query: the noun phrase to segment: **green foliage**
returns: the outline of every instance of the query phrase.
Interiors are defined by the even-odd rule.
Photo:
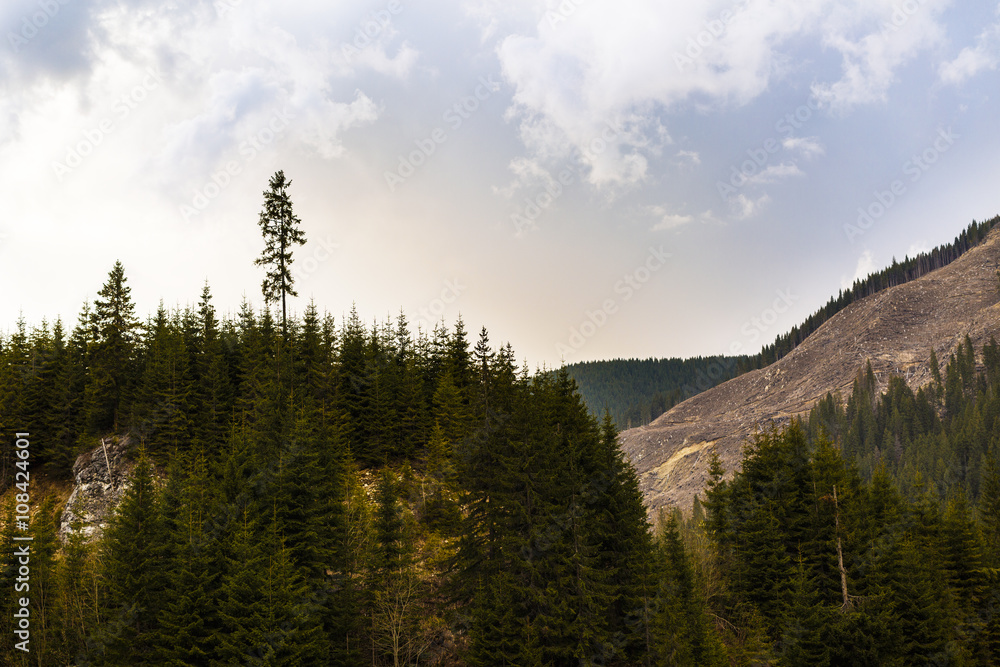
[[[717,459],[713,462],[706,494],[704,528],[712,542],[711,556],[724,581],[724,593],[713,601],[714,612],[738,631],[725,634],[731,656],[743,655],[758,627],[763,630],[762,659],[789,665],[993,664],[996,652],[994,610],[997,581],[983,559],[996,557],[986,546],[993,516],[980,510],[978,521],[967,496],[969,469],[963,464],[974,459],[983,443],[974,422],[990,409],[993,392],[975,371],[971,344],[965,341],[942,376],[953,377],[961,409],[939,413],[931,403],[933,391],[916,394],[894,377],[880,395],[870,365],[860,373],[845,406],[831,396],[818,403],[806,425],[795,422],[782,431],[760,434],[745,451],[740,471],[725,481]],[[934,441],[937,455],[951,451],[955,469],[923,464],[914,449]],[[981,508],[994,502],[997,481],[992,457],[982,478]],[[825,437],[837,433],[836,444]]]
[[[574,380],[585,403],[593,414],[600,415],[608,412],[617,428],[624,429],[639,426],[648,423],[681,401],[734,377],[738,374],[743,357],[714,356],[685,359],[618,359],[607,361],[580,362],[567,365],[566,370]]]
[[[286,333],[287,312],[286,303],[286,296],[297,296],[294,286],[294,278],[290,269],[293,262],[292,247],[306,243],[306,237],[299,227],[301,220],[294,214],[291,200],[287,191],[292,181],[286,179],[283,171],[279,170],[269,179],[269,190],[264,191],[264,204],[259,217],[259,224],[265,243],[265,247],[259,258],[254,261],[256,265],[265,267],[266,272],[262,285],[262,293],[266,302],[270,304],[280,301],[282,306],[282,331]]]

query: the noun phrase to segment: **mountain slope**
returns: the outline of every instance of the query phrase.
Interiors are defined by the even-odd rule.
[[[1000,229],[990,232],[986,241],[950,264],[913,281],[886,290],[855,302],[835,315],[785,357],[763,369],[751,371],[682,402],[646,426],[625,431],[620,435],[622,448],[639,473],[642,491],[650,511],[670,504],[689,510],[694,495],[700,493],[706,480],[711,450],[716,450],[728,472],[740,464],[743,441],[757,429],[804,414],[829,391],[846,396],[858,371],[869,359],[882,387],[891,373],[902,374],[913,388],[929,381],[928,363],[932,346],[943,363],[967,334],[978,349],[993,335],[1000,337],[1000,288],[997,271],[1000,266]]]

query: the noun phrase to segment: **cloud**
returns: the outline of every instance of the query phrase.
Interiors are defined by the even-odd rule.
[[[493,186],[493,192],[507,198],[513,197],[517,191],[523,188],[552,188],[556,182],[551,173],[540,164],[538,160],[524,157],[517,157],[508,164],[508,170],[515,176],[507,186]]]
[[[942,63],[939,68],[939,77],[944,84],[959,85],[976,75],[985,70],[995,70],[1000,62],[1000,21],[984,29],[977,38],[975,47],[965,47],[955,59]]]
[[[812,91],[822,104],[836,112],[846,112],[858,105],[882,101],[899,68],[921,52],[940,42],[943,34],[936,18],[947,0],[922,0],[916,13],[898,15],[897,0],[802,0],[749,0],[736,4],[663,3],[652,0],[627,0],[622,3],[566,3],[550,10],[518,4],[526,12],[533,12],[534,29],[514,32],[499,40],[497,51],[504,75],[514,92],[508,118],[518,123],[524,146],[531,155],[576,160],[590,169],[589,181],[596,186],[636,184],[648,178],[648,158],[670,143],[668,116],[683,105],[693,104],[704,110],[750,103],[793,69],[798,41],[809,36],[822,37],[822,45],[842,55],[842,70],[835,80],[817,81]],[[606,149],[596,156],[589,149],[610,121],[628,129],[606,139]],[[819,144],[804,139],[796,147],[808,156],[823,151]],[[489,5],[484,1],[480,10],[487,15]],[[502,14],[508,25],[512,9]]]
[[[841,278],[841,289],[846,290],[851,289],[854,283],[859,280],[862,280],[871,274],[876,271],[876,269],[872,254],[870,250],[865,250],[859,258],[856,267],[853,278],[849,280],[845,276]]]
[[[652,231],[663,231],[676,228],[692,222],[695,219],[689,215],[681,215],[669,213],[665,206],[656,205],[646,207],[646,212],[651,215],[660,219],[649,229]]]
[[[776,182],[783,179],[791,177],[804,176],[804,174],[795,163],[783,163],[776,165],[771,165],[762,171],[748,178],[747,182],[753,184],[767,184]]]
[[[804,158],[810,158],[825,154],[825,149],[819,141],[817,137],[788,137],[782,141],[783,148],[790,151],[798,151]]]
[[[888,90],[896,79],[896,70],[920,52],[943,42],[944,32],[936,17],[950,4],[950,0],[924,0],[907,4],[888,0],[848,3],[835,8],[824,20],[823,45],[841,53],[843,75],[837,82],[813,84],[812,93],[818,101],[835,112],[843,114],[860,105],[885,102]]]
[[[716,217],[711,210],[707,210],[697,215],[684,215],[671,213],[667,206],[663,205],[651,205],[644,207],[643,212],[647,215],[658,218],[658,221],[650,227],[650,231],[665,231],[677,228],[695,221],[705,224],[724,224],[724,222]]]
[[[0,47],[0,84],[4,87],[30,85],[34,82],[49,80],[63,82],[89,74],[95,57],[95,45],[107,35],[93,18],[102,11],[102,2],[98,0],[76,0],[41,4],[36,0],[7,0],[0,11],[0,34],[4,43]]]
[[[770,202],[770,198],[766,193],[755,199],[747,196],[741,193],[736,197],[730,200],[732,206],[737,217],[741,219],[746,219],[755,216]]]
[[[701,164],[701,159],[699,153],[695,151],[679,150],[674,156],[680,158],[681,164],[685,164],[691,166],[696,166]]]

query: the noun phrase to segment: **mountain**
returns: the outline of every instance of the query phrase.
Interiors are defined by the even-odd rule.
[[[788,354],[766,368],[750,371],[678,404],[647,425],[620,433],[621,448],[636,468],[644,498],[651,512],[671,504],[687,510],[707,479],[711,452],[715,450],[729,473],[739,465],[743,443],[753,432],[806,415],[814,404],[830,391],[846,398],[859,371],[869,360],[882,389],[892,374],[900,374],[913,389],[930,380],[929,361],[932,347],[944,362],[968,334],[977,349],[1000,333],[1000,229],[993,229],[985,240],[946,266],[854,302],[836,313]]]
[[[592,413],[601,418],[606,411],[620,430],[646,425],[683,400],[748,371],[764,368],[784,357],[832,317],[854,302],[889,288],[910,282],[951,263],[979,244],[1000,221],[1000,215],[990,219],[972,223],[958,234],[953,241],[899,261],[894,258],[890,266],[856,280],[850,288],[844,289],[798,324],[753,355],[657,359],[620,359],[574,363],[564,367],[578,385],[579,392]]]

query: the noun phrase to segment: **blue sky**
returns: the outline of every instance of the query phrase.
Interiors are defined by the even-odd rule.
[[[84,300],[93,297],[116,259],[123,261],[140,313],[195,301],[206,278],[222,311],[234,311],[244,297],[261,304],[257,217],[270,174],[283,168],[309,243],[296,251],[300,312],[310,297],[338,318],[355,303],[368,322],[402,312],[424,327],[462,315],[470,331],[486,325],[494,342],[510,341],[531,366],[592,359],[752,352],[798,322],[860,274],[951,239],[969,222],[1000,214],[1000,104],[1000,4],[926,0],[681,2],[509,1],[347,2],[14,0],[0,8],[0,180],[4,203],[0,223],[0,329],[9,330],[17,318],[74,321]]]

